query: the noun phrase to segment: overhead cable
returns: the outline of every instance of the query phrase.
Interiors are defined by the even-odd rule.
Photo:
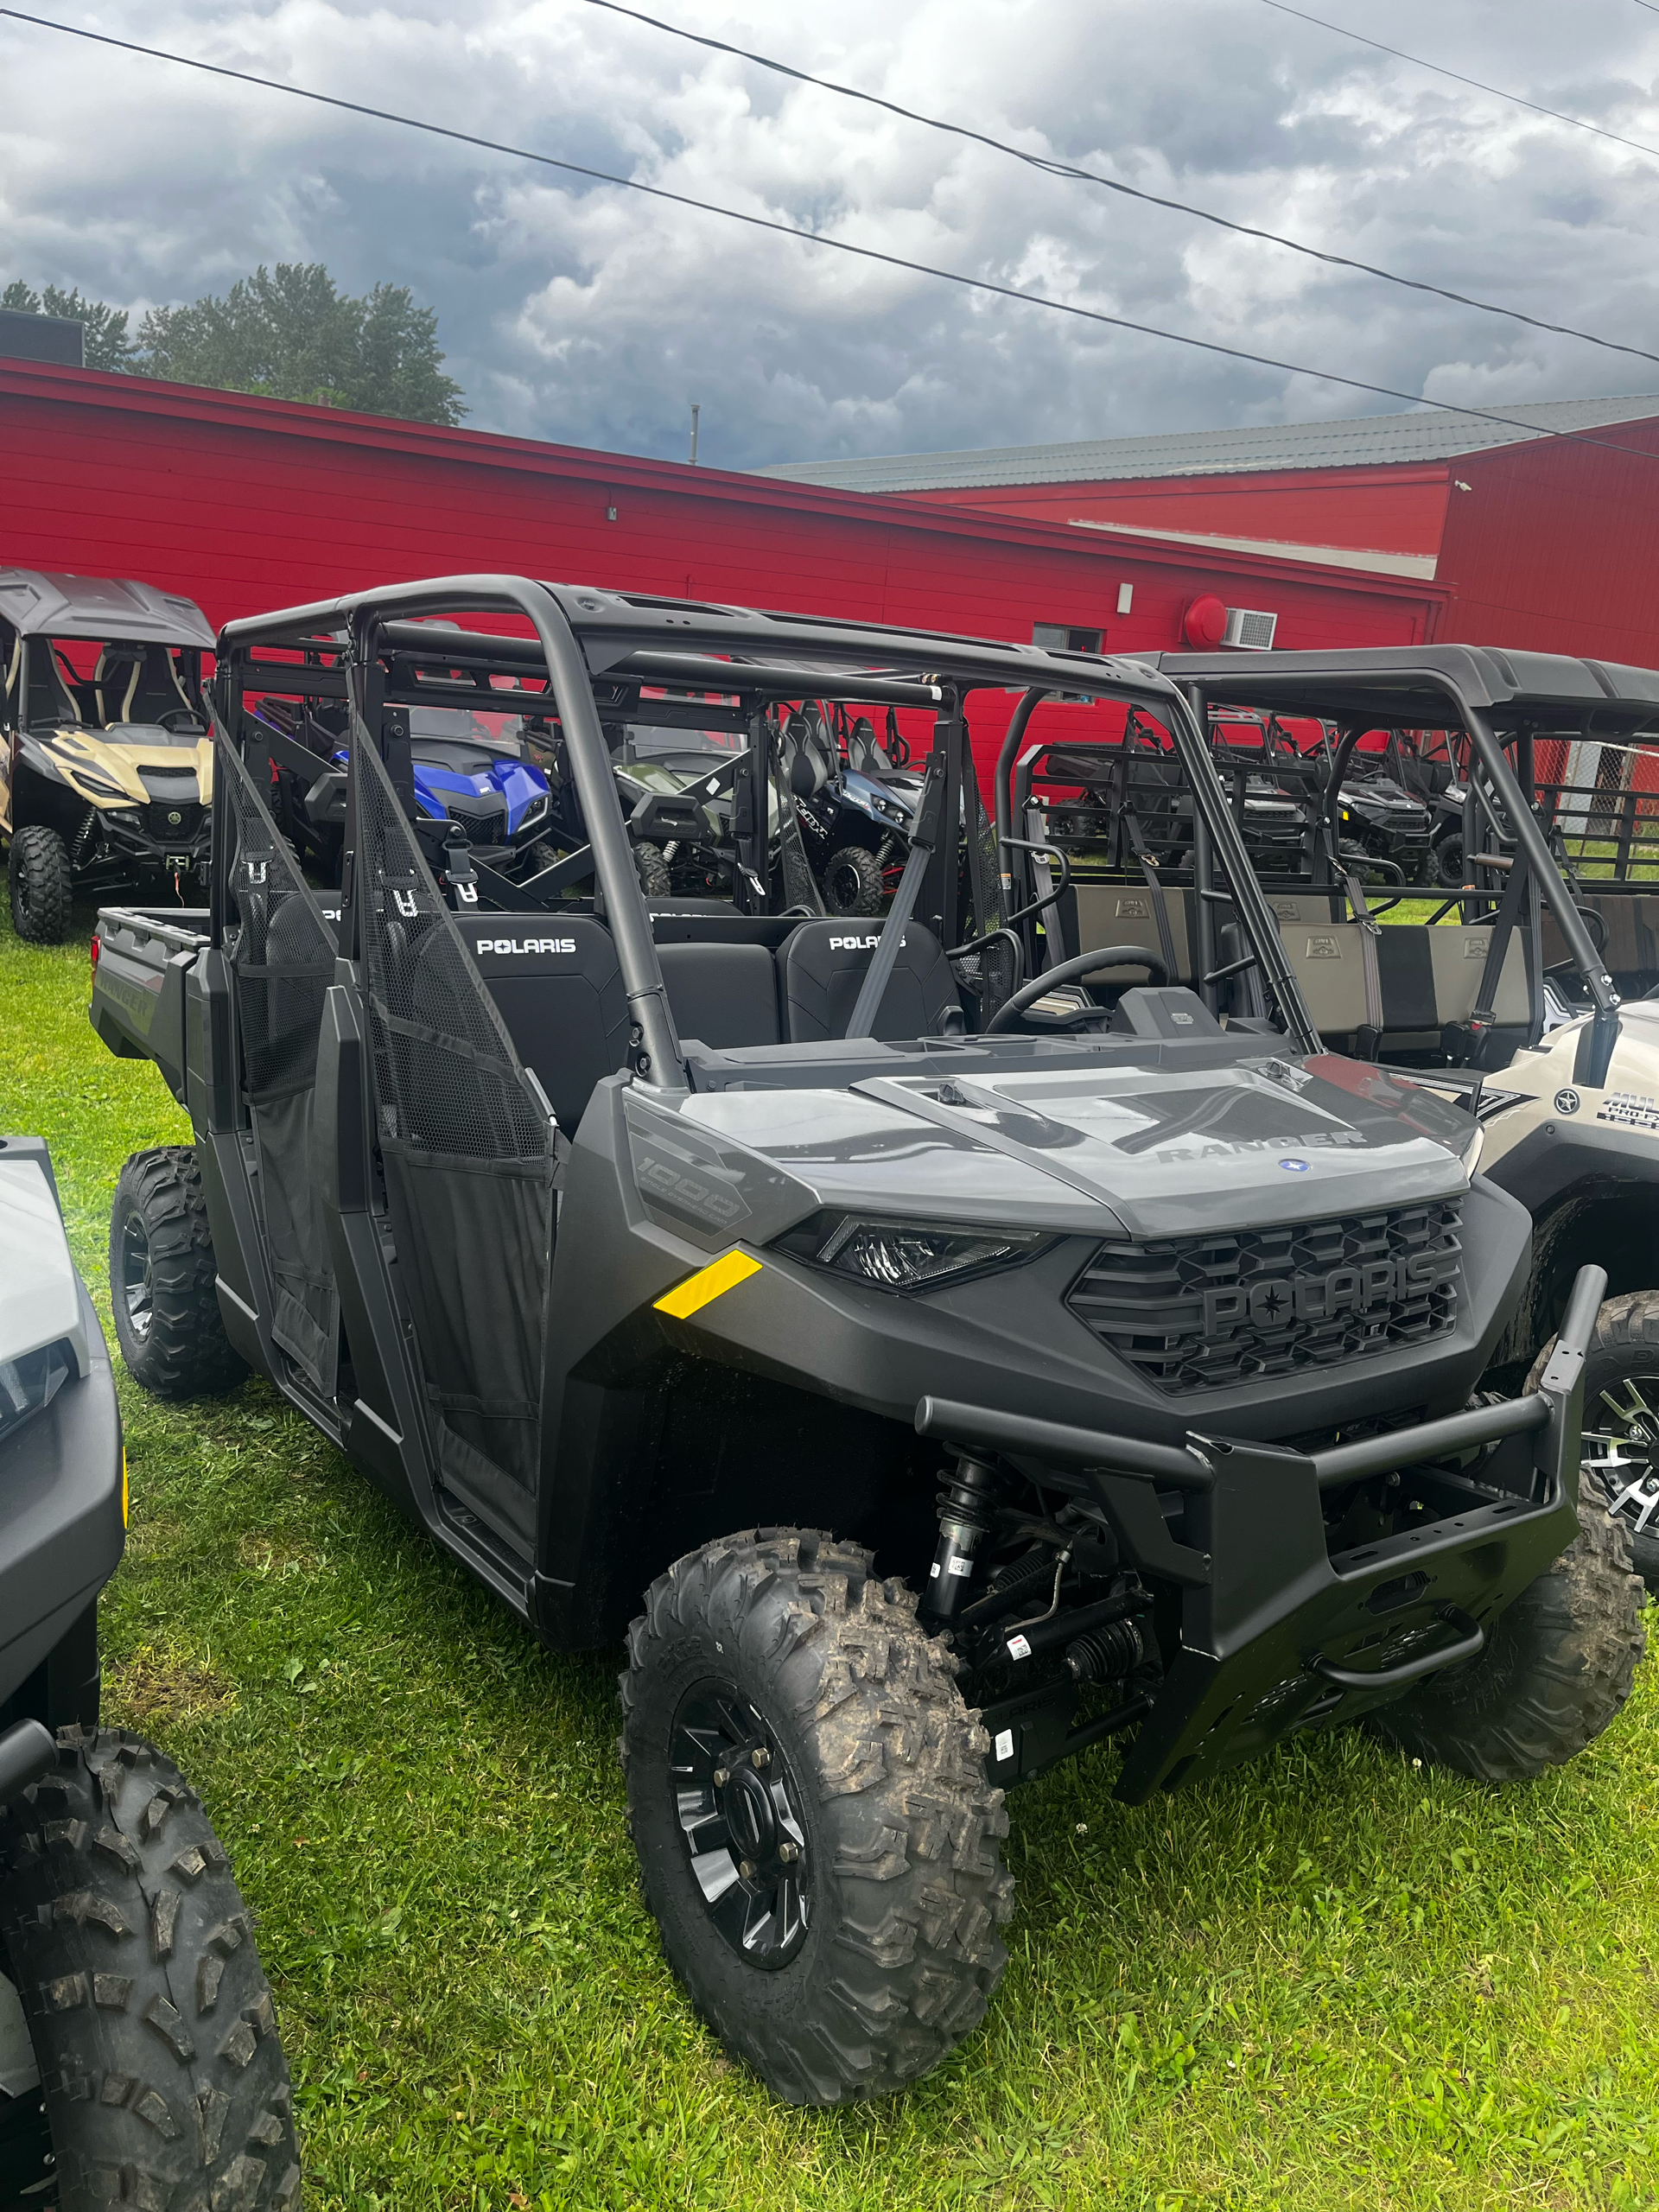
[[[1659,148],[1630,139],[1581,118],[1542,106],[1537,103],[1391,47],[1347,27],[1328,22],[1287,3],[1287,0],[1262,0],[1262,3],[1279,12],[1365,45],[1379,52],[1520,106],[1545,118],[1590,133],[1659,159]]]
[[[880,264],[946,282],[957,287],[1289,374],[1298,375],[1472,420],[1522,430],[1535,442],[1570,441],[1654,461],[1659,454],[1580,431],[1540,431],[1537,425],[1487,410],[1447,402],[1152,325],[836,238],[598,168],[267,77],[1,6],[0,18],[6,18],[423,133],[637,193],[657,200]]]
[[[821,77],[758,52],[677,25],[614,0],[586,0],[586,3],[652,28],[680,40],[741,60],[797,82],[882,110],[904,120],[973,143],[1061,180],[1086,182],[1141,202],[1185,215],[1243,237],[1268,242],[1338,269],[1347,269],[1484,313],[1506,317],[1535,328],[1659,364],[1659,353],[1477,298],[1225,217],[1207,209],[1145,190],[1073,163],[1030,151],[972,128],[923,113],[868,91]]]

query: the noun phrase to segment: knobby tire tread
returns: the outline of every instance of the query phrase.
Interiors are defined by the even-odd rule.
[[[954,1656],[918,1624],[915,1596],[898,1580],[876,1580],[867,1550],[812,1531],[765,1528],[706,1544],[656,1580],[628,1633],[629,1670],[620,1679],[630,1818],[669,1961],[720,2039],[789,2102],[822,2107],[893,2092],[931,2069],[981,2020],[1007,1961],[998,1930],[1013,1911],[1013,1878],[1002,1869],[997,1847],[1009,1827],[1002,1793],[985,1782],[987,1734],[956,1687]],[[727,1668],[766,1718],[782,1721],[810,1798],[820,1857],[813,1939],[786,1972],[766,1975],[732,1956],[728,1973],[702,1941],[679,1835],[667,1823],[666,1710],[656,1683],[701,1656]]]
[[[59,2189],[29,2205],[77,2212],[114,2205],[142,2212],[299,2212],[301,2178],[289,2080],[248,1910],[200,1800],[172,1764],[142,1738],[118,1728],[60,1730],[56,1768],[0,1812],[0,1936],[29,2022],[52,2126]]]

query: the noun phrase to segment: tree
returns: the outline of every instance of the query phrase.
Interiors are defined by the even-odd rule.
[[[364,298],[340,293],[323,264],[279,264],[235,283],[223,296],[207,296],[188,305],[156,308],[146,315],[138,332],[141,372],[155,377],[411,419],[456,424],[466,412],[461,385],[442,371],[435,310],[416,306],[409,287],[378,284]]]
[[[49,283],[38,295],[20,278],[9,283],[0,294],[0,306],[20,312],[63,317],[80,321],[84,328],[84,359],[86,367],[108,371],[130,371],[134,364],[135,347],[128,334],[130,313],[85,298],[76,288],[67,291]]]

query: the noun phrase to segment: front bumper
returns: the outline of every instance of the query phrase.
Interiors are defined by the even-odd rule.
[[[1583,1360],[1606,1281],[1601,1268],[1581,1269],[1554,1351],[1535,1394],[1311,1454],[1189,1432],[1185,1447],[1155,1445],[925,1397],[915,1414],[921,1433],[995,1449],[1033,1471],[1061,1465],[1081,1472],[1113,1526],[1124,1555],[1147,1576],[1181,1589],[1180,1643],[1126,1755],[1116,1795],[1132,1803],[1254,1757],[1295,1729],[1356,1718],[1478,1646],[1497,1618],[1560,1554],[1576,1535]],[[1333,1554],[1321,1498],[1364,1480],[1406,1469],[1440,1510],[1398,1532]],[[1022,1770],[1016,1747],[1007,1777],[1013,1778]]]
[[[153,806],[143,810],[99,812],[95,840],[81,873],[89,876],[105,875],[115,880],[152,873],[171,874],[194,872],[206,880],[211,853],[211,814],[202,810],[194,825],[181,825],[176,834],[163,827],[158,832],[147,817],[160,810]]]

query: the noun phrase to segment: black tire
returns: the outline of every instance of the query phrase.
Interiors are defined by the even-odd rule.
[[[954,1656],[918,1626],[914,1596],[898,1580],[876,1581],[867,1551],[812,1531],[762,1529],[711,1542],[657,1580],[628,1635],[629,1669],[621,1678],[628,1806],[645,1891],[671,1965],[719,2039],[789,2103],[824,2107],[897,2090],[931,2069],[982,2018],[1007,1961],[997,1929],[1011,1914],[1013,1880],[1001,1868],[995,1840],[1008,1833],[1001,1793],[985,1783],[986,1734],[956,1688]],[[746,1956],[715,1909],[754,1939]],[[692,1831],[703,1845],[702,1879],[692,1864]]]
[[[1431,849],[1433,881],[1442,888],[1459,888],[1464,881],[1464,841],[1461,833],[1454,832],[1437,842]]]
[[[29,824],[16,831],[11,837],[8,867],[9,892],[13,927],[18,938],[37,944],[59,944],[68,938],[72,925],[73,878],[67,847],[58,832],[42,824]]]
[[[1425,1679],[1402,1700],[1368,1717],[1376,1732],[1406,1751],[1491,1784],[1528,1779],[1573,1758],[1605,1729],[1626,1701],[1645,1646],[1640,1619],[1643,1586],[1631,1569],[1628,1530],[1608,1510],[1608,1495],[1596,1470],[1585,1468],[1580,1476],[1580,1533],[1559,1558],[1497,1619],[1484,1650],[1472,1661]]]
[[[821,887],[826,912],[832,918],[872,917],[880,912],[884,897],[883,874],[875,854],[861,845],[849,844],[830,854],[821,871]]]
[[[222,1394],[245,1378],[249,1370],[227,1339],[217,1299],[213,1249],[199,1167],[190,1147],[166,1147],[131,1155],[121,1170],[112,1209],[110,1245],[110,1286],[117,1337],[125,1364],[141,1387],[155,1396],[171,1399]]]
[[[1629,1530],[1634,1566],[1649,1588],[1659,1591],[1659,1291],[1644,1291],[1610,1299],[1601,1306],[1586,1356],[1583,1406],[1585,1459],[1592,1465],[1613,1458],[1627,1464],[1595,1467],[1608,1489],[1613,1512]],[[1535,1364],[1526,1387],[1534,1389],[1554,1344],[1551,1342]]]
[[[671,895],[672,887],[671,868],[661,848],[654,843],[640,842],[633,847],[636,869],[643,889],[648,898],[666,898]]]
[[[301,2180],[288,2075],[248,1911],[200,1801],[168,1760],[126,1731],[60,1731],[56,1769],[0,1813],[0,1938],[29,2029],[50,2127],[57,2187],[22,2202],[75,2212],[116,2205],[165,2212],[298,2212]]]

